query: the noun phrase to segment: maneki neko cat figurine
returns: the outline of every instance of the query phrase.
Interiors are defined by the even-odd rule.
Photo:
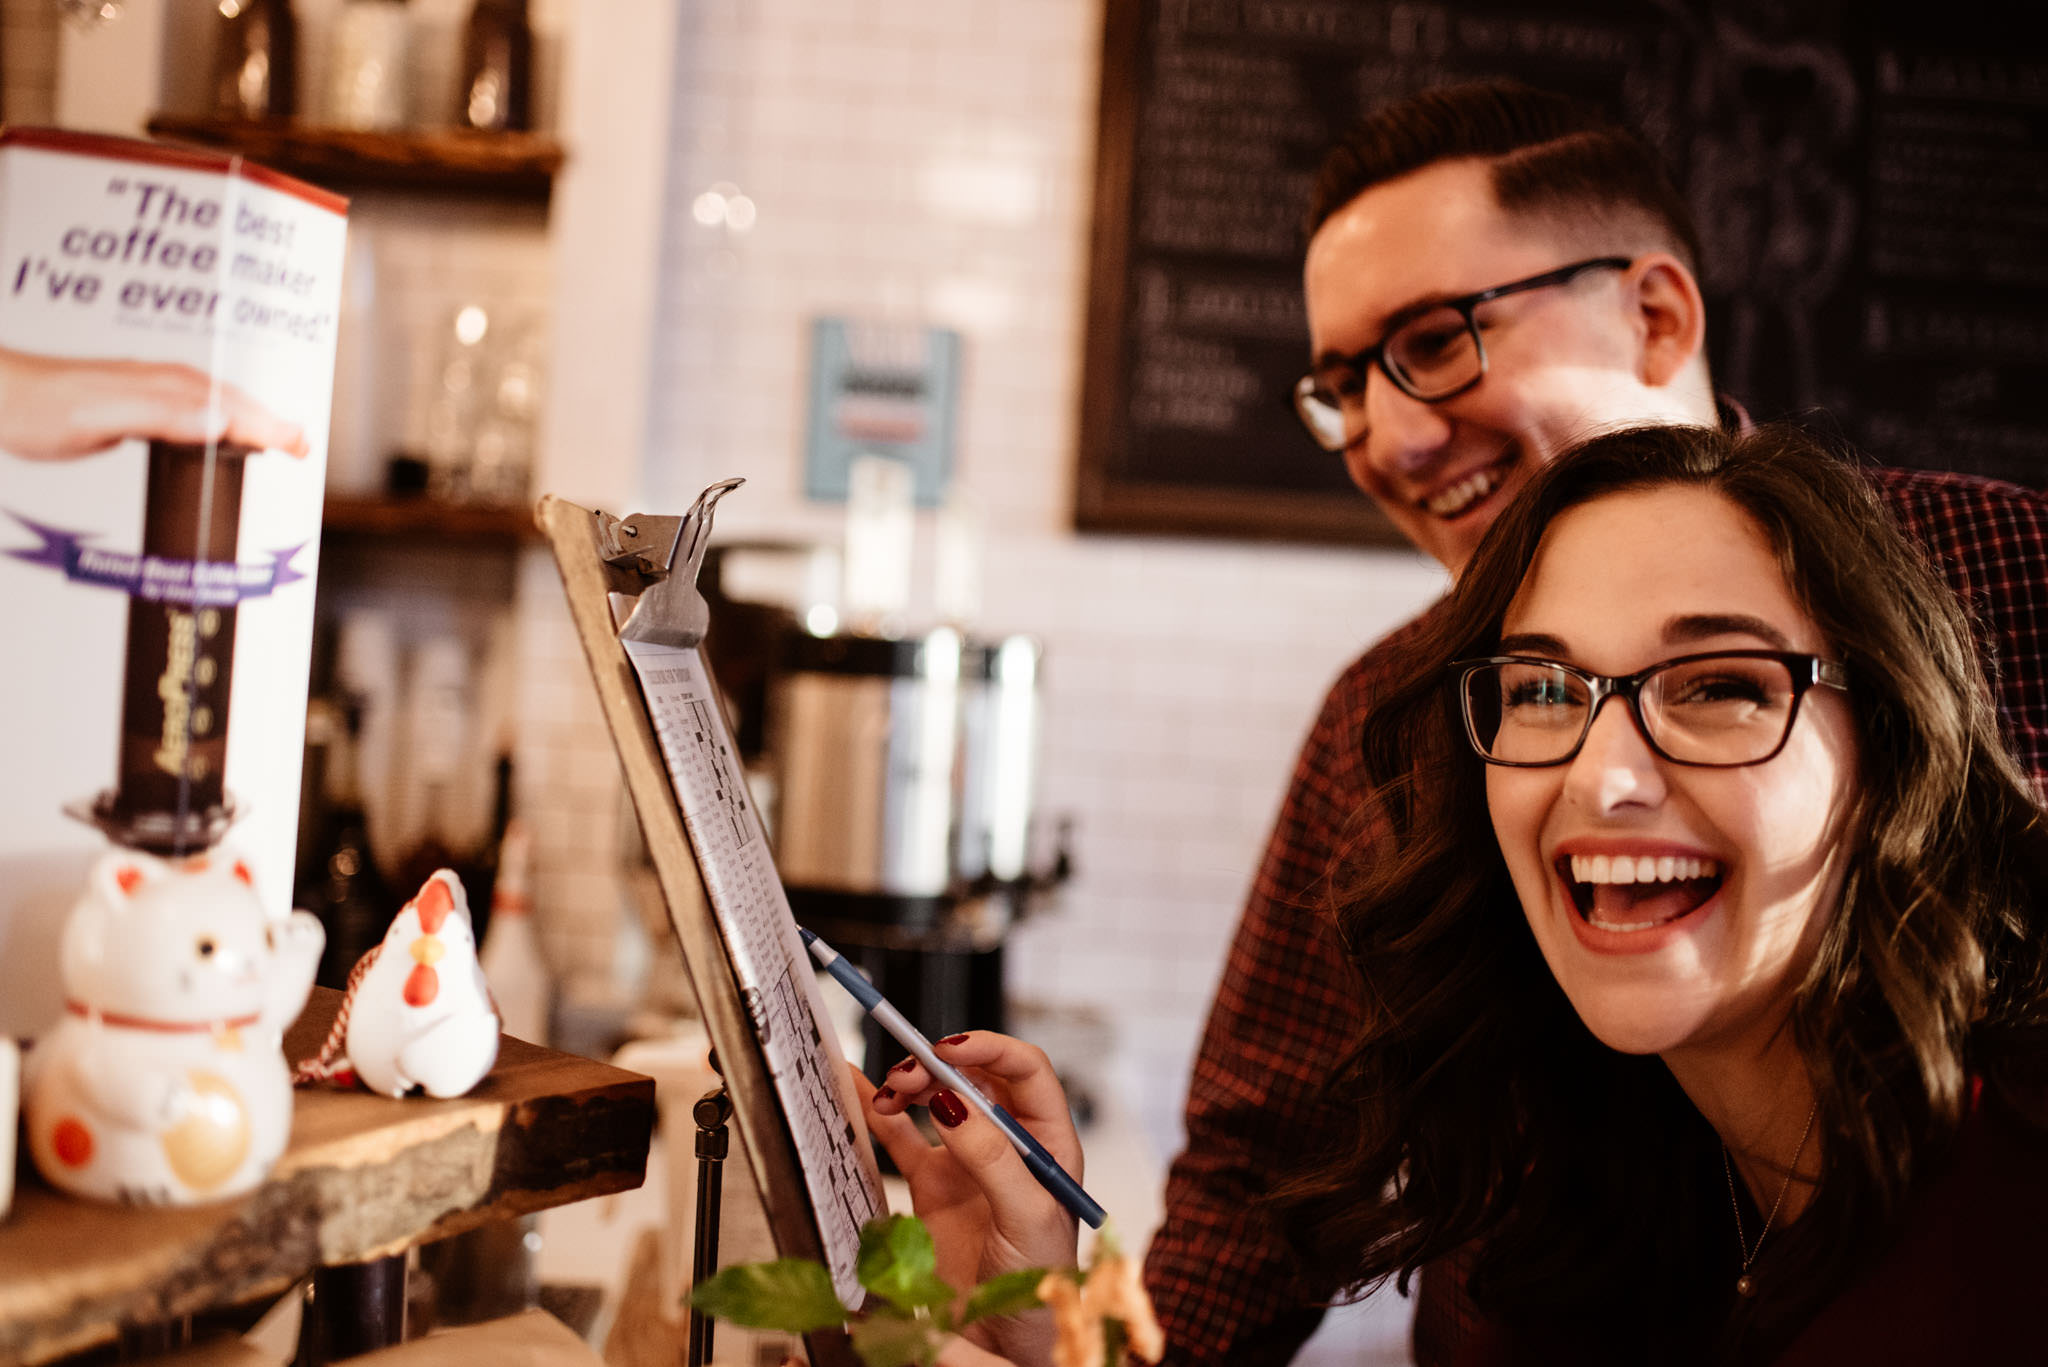
[[[318,920],[303,910],[275,920],[264,911],[247,864],[226,850],[178,860],[120,849],[100,859],[65,927],[60,958],[67,1013],[28,1054],[23,1097],[29,1145],[37,1166],[52,1184],[75,1195],[140,1204],[191,1204],[234,1196],[257,1186],[282,1154],[289,1136],[293,1101],[281,1037],[308,997],[325,936]]]
[[[369,1089],[397,1098],[418,1087],[430,1096],[444,1098],[465,1094],[490,1071],[497,1054],[501,1022],[481,969],[466,893],[453,871],[438,870],[394,919],[383,941],[352,973],[343,1019],[336,1022],[348,1068]]]

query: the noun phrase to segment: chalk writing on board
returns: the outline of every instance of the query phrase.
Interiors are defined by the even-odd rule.
[[[1329,540],[1398,539],[1335,461],[1302,434],[1288,398],[1309,357],[1302,298],[1303,218],[1324,152],[1360,114],[1425,88],[1502,76],[1589,100],[1641,134],[1659,154],[1698,223],[1713,386],[1759,419],[1792,418],[1839,431],[1878,461],[2048,484],[2048,425],[2037,402],[2048,368],[2035,339],[2048,294],[2048,46],[2017,36],[2006,6],[1982,0],[1806,6],[1682,0],[1106,0],[1094,231],[1075,510],[1081,528]],[[1500,283],[1478,276],[1431,282],[1452,293]]]

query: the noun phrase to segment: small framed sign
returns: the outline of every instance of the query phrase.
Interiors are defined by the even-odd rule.
[[[962,338],[952,330],[825,317],[813,321],[812,378],[806,462],[805,495],[815,501],[844,502],[848,495],[850,466],[857,457],[876,454],[900,460],[913,470],[916,504],[932,508],[942,501],[951,478]]]

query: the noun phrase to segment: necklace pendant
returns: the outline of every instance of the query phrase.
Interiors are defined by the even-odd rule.
[[[1751,1276],[1745,1273],[1737,1278],[1735,1289],[1738,1295],[1746,1298],[1755,1295],[1755,1284]]]

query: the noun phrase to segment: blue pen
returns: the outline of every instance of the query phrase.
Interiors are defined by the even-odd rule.
[[[1034,1178],[1072,1213],[1092,1228],[1100,1228],[1106,1213],[1058,1163],[1005,1109],[986,1097],[965,1076],[937,1056],[932,1045],[860,972],[810,930],[798,927],[803,940],[818,963],[856,999],[866,1013],[922,1063],[940,1084],[971,1101],[1003,1131]]]

